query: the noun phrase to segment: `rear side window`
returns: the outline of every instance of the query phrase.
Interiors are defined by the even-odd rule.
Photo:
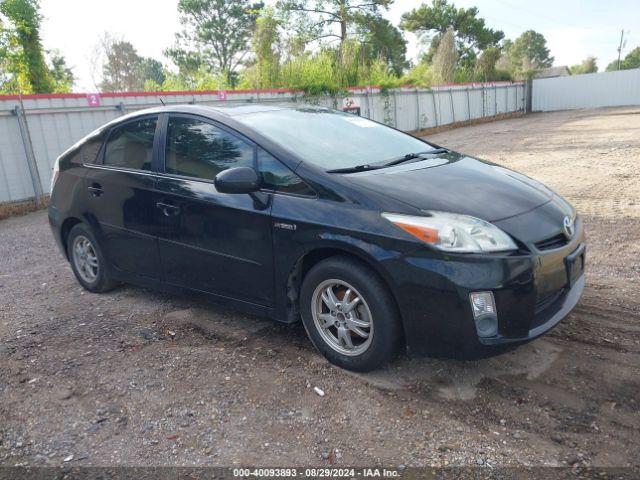
[[[117,127],[112,130],[105,148],[104,164],[110,166],[134,169],[139,170],[151,170],[152,157],[154,137],[156,126],[157,118],[147,118],[139,120],[133,121]]]
[[[298,195],[315,196],[315,192],[291,170],[264,150],[258,148],[258,158],[259,168],[262,178],[262,187],[267,190],[270,190]]]
[[[209,180],[213,180],[218,173],[230,168],[242,166],[252,167],[254,163],[254,147],[248,143],[211,124],[191,118],[175,117],[170,117],[168,126],[165,162],[165,171],[169,173]]]

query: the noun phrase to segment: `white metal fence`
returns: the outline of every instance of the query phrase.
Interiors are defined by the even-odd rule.
[[[336,108],[343,108],[346,99],[342,97],[307,98],[300,92],[285,90],[264,91],[192,92],[137,93],[133,94],[105,94],[98,98],[83,94],[26,96],[21,99],[14,96],[0,96],[0,203],[20,201],[48,193],[52,168],[56,157],[67,148],[88,133],[110,120],[128,112],[161,104],[161,98],[166,105],[192,103],[214,105],[223,102],[272,102],[309,101]],[[402,88],[385,91],[377,88],[351,89],[348,96],[359,109],[361,115],[396,127],[406,132],[525,110],[525,85],[521,83],[493,83],[444,86],[431,89]]]
[[[533,89],[532,110],[537,111],[547,111],[607,107],[640,105],[640,69],[588,74],[533,80]]]

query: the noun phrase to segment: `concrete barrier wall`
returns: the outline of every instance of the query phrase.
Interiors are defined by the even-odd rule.
[[[388,90],[372,87],[351,89],[344,97],[307,97],[301,92],[285,90],[209,92],[150,92],[115,94],[103,94],[98,97],[82,94],[66,94],[15,96],[0,96],[0,203],[23,201],[49,192],[52,168],[57,156],[81,138],[106,122],[132,111],[161,105],[161,99],[166,105],[191,103],[209,105],[228,103],[308,102],[341,109],[347,97],[360,107],[361,115],[406,131],[413,131],[524,110],[525,86],[521,83],[493,83],[443,86],[430,89],[403,88]]]

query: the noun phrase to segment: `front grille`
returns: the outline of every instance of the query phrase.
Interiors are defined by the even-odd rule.
[[[539,241],[534,244],[538,250],[547,250],[559,248],[566,245],[568,242],[568,240],[564,234],[560,233],[552,237]]]

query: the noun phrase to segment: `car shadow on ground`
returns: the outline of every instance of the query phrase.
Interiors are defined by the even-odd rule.
[[[358,379],[374,387],[385,390],[417,390],[422,385],[430,385],[440,397],[467,401],[475,397],[477,387],[485,378],[504,383],[501,377],[520,376],[533,380],[552,366],[562,349],[548,340],[539,339],[528,344],[504,348],[464,349],[452,346],[442,346],[419,356],[402,354],[391,364],[372,372],[356,373],[333,367],[340,372]],[[178,347],[182,341],[189,345],[197,336],[204,345],[217,345],[221,342],[230,347],[237,345],[250,346],[252,341],[280,354],[296,358],[302,357],[309,362],[326,362],[309,341],[301,322],[290,325],[282,324],[267,318],[244,314],[231,308],[195,296],[169,295],[172,307],[158,321],[157,327],[170,332],[182,332],[175,338]],[[158,294],[141,288],[126,286],[126,295],[145,297],[144,302],[152,302]]]

